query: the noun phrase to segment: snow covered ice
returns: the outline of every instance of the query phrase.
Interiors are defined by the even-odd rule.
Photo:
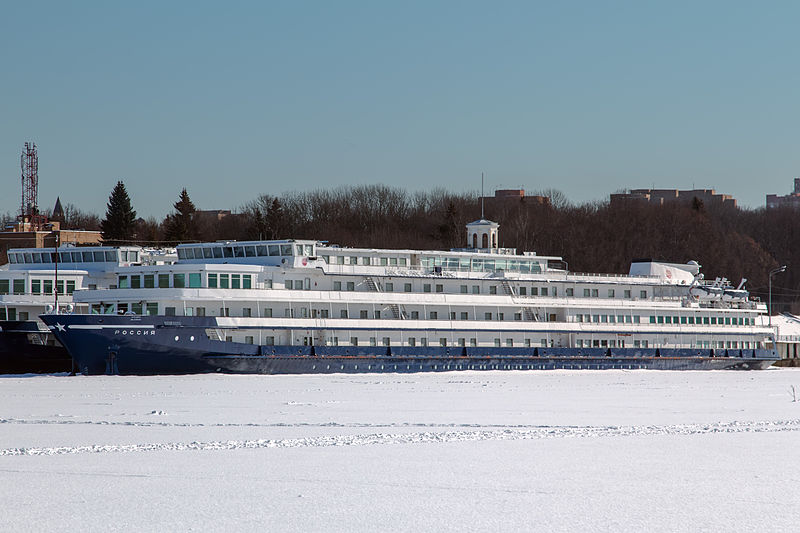
[[[337,531],[497,531],[649,530],[654,531],[796,531],[800,497],[800,402],[792,402],[791,386],[800,389],[800,368],[755,372],[562,371],[290,376],[207,375],[172,377],[3,376],[0,381],[0,495],[4,504],[0,527],[4,531],[212,530]]]

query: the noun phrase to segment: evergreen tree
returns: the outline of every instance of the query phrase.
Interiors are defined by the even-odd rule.
[[[193,220],[196,209],[189,197],[186,188],[183,188],[178,200],[174,205],[176,213],[169,215],[165,221],[165,238],[170,241],[180,242],[193,239],[194,233]]]
[[[265,218],[265,222],[267,237],[269,239],[279,239],[282,232],[284,224],[284,209],[276,196],[268,209]]]
[[[134,223],[136,216],[136,212],[132,208],[130,198],[122,181],[118,181],[111,194],[108,201],[106,214],[105,218],[101,221],[100,226],[104,242],[111,243],[115,241],[119,241],[123,242],[130,241],[134,238]]]

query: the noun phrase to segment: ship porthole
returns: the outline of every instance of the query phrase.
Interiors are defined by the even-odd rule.
[[[195,339],[195,337],[194,336],[190,336],[190,341],[194,341]]]
[[[178,340],[179,342],[179,336],[175,336],[174,340],[177,342]]]

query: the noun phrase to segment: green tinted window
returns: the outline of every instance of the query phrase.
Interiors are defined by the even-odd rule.
[[[31,290],[32,294],[41,294],[41,281],[39,280],[32,280],[31,283]]]
[[[169,288],[169,274],[159,274],[158,277],[158,287],[161,288]]]
[[[121,289],[125,289],[129,288],[129,281],[128,276],[124,276],[120,275],[119,278],[118,283],[118,287]]]
[[[150,316],[159,314],[158,313],[158,304],[156,303],[147,303],[146,306],[146,315]]]
[[[16,294],[24,294],[25,290],[25,284],[24,279],[14,279],[13,282],[13,293]]]
[[[231,274],[231,288],[236,289],[237,289],[241,288],[241,276],[237,274],[233,274],[232,276]]]
[[[216,288],[218,287],[218,283],[217,281],[218,277],[216,273],[209,273],[208,276],[208,287],[211,288]]]
[[[227,274],[220,274],[219,277],[220,284],[220,288],[226,289],[229,288],[229,275]]]
[[[67,294],[72,294],[75,290],[75,281],[73,280],[69,280],[66,282]]]
[[[186,286],[185,283],[185,274],[179,274],[177,273],[173,275],[173,287],[178,288],[183,288]]]
[[[10,286],[9,280],[5,279],[7,280],[0,280],[0,294],[9,294]]]
[[[131,276],[130,277],[130,288],[137,289],[141,288],[141,276],[139,275],[133,275]]]
[[[201,287],[201,277],[200,273],[190,273],[189,276],[189,287],[192,288],[197,288]]]
[[[155,278],[153,274],[145,274],[144,277],[144,288],[154,288],[155,286]]]
[[[242,288],[246,289],[250,289],[251,287],[251,275],[243,275],[242,278]]]

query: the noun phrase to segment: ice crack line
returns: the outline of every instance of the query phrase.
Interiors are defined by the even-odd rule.
[[[555,426],[532,429],[516,429],[404,433],[393,434],[379,433],[356,435],[337,435],[284,439],[237,440],[181,443],[154,443],[119,445],[93,445],[66,447],[20,448],[0,449],[0,456],[38,456],[95,453],[119,453],[163,451],[256,449],[273,448],[293,448],[403,444],[446,443],[453,442],[530,440],[535,439],[560,438],[615,437],[661,435],[697,435],[721,433],[756,433],[796,431],[800,430],[800,420],[758,422],[724,422],[704,424],[585,427],[571,427]]]

